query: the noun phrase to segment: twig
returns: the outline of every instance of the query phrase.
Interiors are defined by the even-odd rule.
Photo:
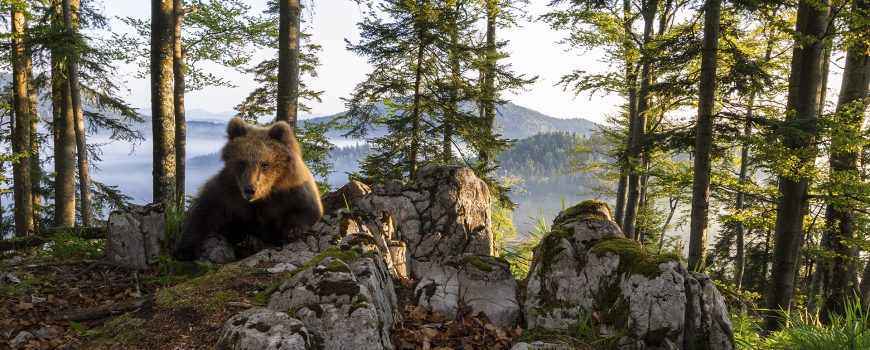
[[[59,320],[82,321],[102,318],[110,315],[133,310],[140,308],[146,303],[154,299],[154,294],[150,294],[141,298],[114,304],[74,310],[70,312],[61,314],[55,319]]]

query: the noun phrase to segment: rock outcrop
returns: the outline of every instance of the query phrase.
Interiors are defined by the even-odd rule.
[[[413,184],[405,186],[395,181],[385,186],[375,186],[370,194],[364,196],[350,205],[368,213],[383,211],[389,213],[395,225],[395,238],[404,242],[407,246],[410,276],[420,278],[430,266],[445,258],[460,256],[467,254],[494,256],[494,244],[491,228],[490,196],[487,185],[468,168],[444,166],[423,169],[418,172],[417,180]]]
[[[435,311],[454,318],[459,317],[460,303],[469,306],[473,315],[483,312],[492,323],[499,326],[513,326],[517,324],[520,313],[520,307],[516,297],[517,282],[512,276],[507,262],[498,258],[489,256],[468,255],[463,257],[455,257],[441,261],[439,265],[431,267],[416,286],[414,293],[414,300],[418,305],[430,307]]]
[[[146,267],[149,260],[160,253],[163,244],[166,224],[166,219],[162,204],[151,204],[143,206],[129,204],[126,208],[114,211],[109,215],[106,248],[106,256],[108,261],[137,267]]]
[[[528,280],[525,317],[529,329],[567,329],[581,326],[592,327],[604,337],[618,337],[619,348],[634,349],[734,349],[733,334],[723,300],[712,281],[703,274],[688,272],[676,255],[657,255],[647,252],[636,242],[625,238],[616,224],[611,221],[608,207],[601,202],[587,201],[563,211],[555,220],[551,232],[545,235],[535,253]]]
[[[285,350],[310,350],[317,349],[319,345],[318,339],[309,333],[301,321],[291,317],[286,313],[260,307],[256,307],[242,312],[232,317],[226,322],[226,326],[222,335],[216,346],[218,350],[227,350],[231,349],[244,350],[280,349]]]

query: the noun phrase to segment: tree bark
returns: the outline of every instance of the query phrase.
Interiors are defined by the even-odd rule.
[[[55,175],[54,188],[55,194],[54,225],[61,227],[73,227],[75,223],[76,200],[75,193],[76,146],[75,139],[75,123],[74,116],[68,102],[69,94],[65,54],[58,48],[52,46],[51,53],[53,133],[54,143],[54,157]],[[52,26],[58,29],[64,27],[64,21],[62,7],[59,1],[53,0]]]
[[[33,217],[33,205],[31,171],[31,118],[29,102],[29,92],[26,55],[28,51],[23,42],[23,37],[25,33],[25,14],[12,6],[11,14],[12,38],[11,56],[13,75],[13,102],[14,122],[12,146],[14,153],[20,157],[13,162],[13,177],[15,234],[19,237],[31,234],[35,228]]]
[[[186,167],[186,114],[184,102],[185,92],[185,88],[184,50],[181,39],[183,18],[186,13],[182,6],[181,0],[173,0],[174,23],[173,30],[173,62],[175,130],[175,152],[176,164],[175,168],[176,182],[176,186],[175,193],[177,197],[176,202],[176,207],[180,210],[184,208],[186,191],[185,189]]]
[[[279,0],[279,53],[277,107],[277,113],[276,120],[285,121],[295,128],[297,123],[299,80],[301,5],[299,0]]]
[[[815,158],[813,145],[817,135],[814,125],[818,119],[821,77],[822,52],[825,44],[823,40],[827,26],[828,0],[821,0],[824,10],[819,10],[817,4],[801,0],[798,5],[796,32],[813,40],[803,45],[796,45],[793,52],[786,110],[788,120],[799,126],[783,134],[784,145],[791,150],[805,150],[794,170],[811,165]],[[770,332],[778,330],[783,326],[781,318],[777,314],[777,310],[790,310],[791,302],[795,288],[794,284],[800,248],[803,236],[803,221],[808,200],[809,177],[800,173],[798,176],[779,176],[779,193],[774,238],[774,257],[766,306],[768,310],[765,317],[765,331]]]
[[[80,213],[84,227],[91,227],[95,225],[92,204],[91,185],[86,137],[84,125],[79,82],[79,70],[78,65],[79,55],[76,48],[67,53],[67,81],[71,105],[70,106],[74,120],[77,155],[77,163],[79,179]],[[80,0],[63,0],[64,23],[67,30],[71,32],[77,33],[77,27],[73,19],[77,12],[80,4]]]
[[[628,166],[627,196],[624,222],[622,226],[624,232],[629,239],[636,239],[635,233],[638,213],[640,209],[641,186],[640,175],[637,169],[644,153],[647,124],[647,112],[649,108],[649,92],[652,81],[650,72],[651,66],[648,50],[648,45],[652,40],[654,20],[657,12],[658,0],[646,0],[643,5],[642,14],[644,21],[643,46],[641,50],[641,62],[640,85],[638,97],[637,118],[635,122],[631,127],[627,155]]]
[[[495,105],[496,96],[495,83],[495,72],[497,67],[498,53],[497,54],[496,40],[497,18],[499,10],[499,5],[497,0],[485,0],[486,20],[486,37],[484,57],[485,60],[482,71],[483,75],[483,80],[481,102],[481,114],[483,118],[483,123],[486,130],[490,135],[494,133],[496,112]],[[487,167],[491,161],[491,154],[485,150],[481,150],[479,157]]]
[[[710,189],[712,166],[712,161],[711,157],[713,142],[715,83],[718,55],[719,22],[720,18],[721,0],[705,0],[704,32],[699,90],[698,118],[696,128],[696,138],[693,179],[692,202],[690,218],[688,265],[689,270],[698,270],[702,265],[706,248],[709,213]]]
[[[627,130],[626,151],[632,147],[632,131],[637,118],[637,73],[635,69],[635,60],[633,59],[632,52],[635,48],[632,40],[634,16],[632,12],[631,4],[631,0],[623,0],[623,27],[625,38],[623,43],[625,72],[625,82],[627,90],[628,108],[628,120],[629,124]],[[627,197],[628,173],[629,170],[626,159],[620,159],[617,164],[619,165],[620,173],[616,196],[615,221],[621,228],[624,223]]]
[[[151,90],[152,112],[153,154],[153,202],[162,203],[167,208],[173,208],[176,203],[176,186],[175,173],[176,169],[174,103],[173,40],[174,17],[172,0],[152,0],[151,37]]]
[[[825,272],[823,276],[824,300],[820,315],[823,322],[830,322],[830,315],[843,315],[845,308],[845,300],[858,290],[858,286],[853,284],[857,271],[858,252],[856,247],[850,241],[857,239],[855,210],[854,203],[844,202],[839,197],[847,194],[836,192],[832,194],[834,200],[827,205],[825,218],[826,222],[825,235],[829,236],[828,247],[835,256],[825,263]],[[870,58],[866,46],[853,45],[847,48],[846,60],[836,110],[837,120],[843,122],[842,128],[848,130],[861,130],[868,103],[868,93],[870,89]],[[851,178],[860,182],[859,164],[860,150],[848,146],[842,137],[833,137],[829,162],[832,178]],[[870,0],[853,0],[853,14],[866,13],[870,8]]]
[[[38,230],[40,225],[42,198],[42,177],[43,175],[40,160],[40,145],[38,133],[38,123],[40,119],[37,109],[35,82],[33,76],[32,51],[27,46],[25,56],[28,87],[28,104],[30,115],[30,134],[31,174],[31,192],[33,208],[33,214],[34,230]]]
[[[453,152],[453,146],[454,123],[458,120],[459,108],[458,93],[461,86],[461,77],[459,57],[458,18],[461,8],[461,3],[456,1],[452,10],[448,8],[450,23],[449,31],[450,45],[449,51],[450,79],[448,109],[444,115],[442,148],[443,160],[444,164],[453,164],[454,159]]]

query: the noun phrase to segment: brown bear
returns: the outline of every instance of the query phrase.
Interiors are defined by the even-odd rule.
[[[178,260],[192,260],[200,257],[203,242],[208,235],[220,235],[235,245],[251,234],[267,245],[278,246],[286,242],[290,235],[306,230],[322,216],[323,212],[319,191],[310,171],[303,161],[299,145],[290,126],[282,120],[268,127],[249,126],[241,118],[232,118],[227,127],[228,141],[221,151],[224,168],[201,188],[189,211],[176,240],[172,255]]]

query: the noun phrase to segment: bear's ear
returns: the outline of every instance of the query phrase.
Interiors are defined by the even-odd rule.
[[[242,119],[238,117],[233,117],[230,121],[227,127],[227,134],[229,139],[232,139],[236,137],[243,136],[247,133],[247,125]]]
[[[293,138],[293,131],[289,124],[283,121],[278,121],[271,126],[268,133],[270,137],[274,139],[283,143],[289,143]]]

